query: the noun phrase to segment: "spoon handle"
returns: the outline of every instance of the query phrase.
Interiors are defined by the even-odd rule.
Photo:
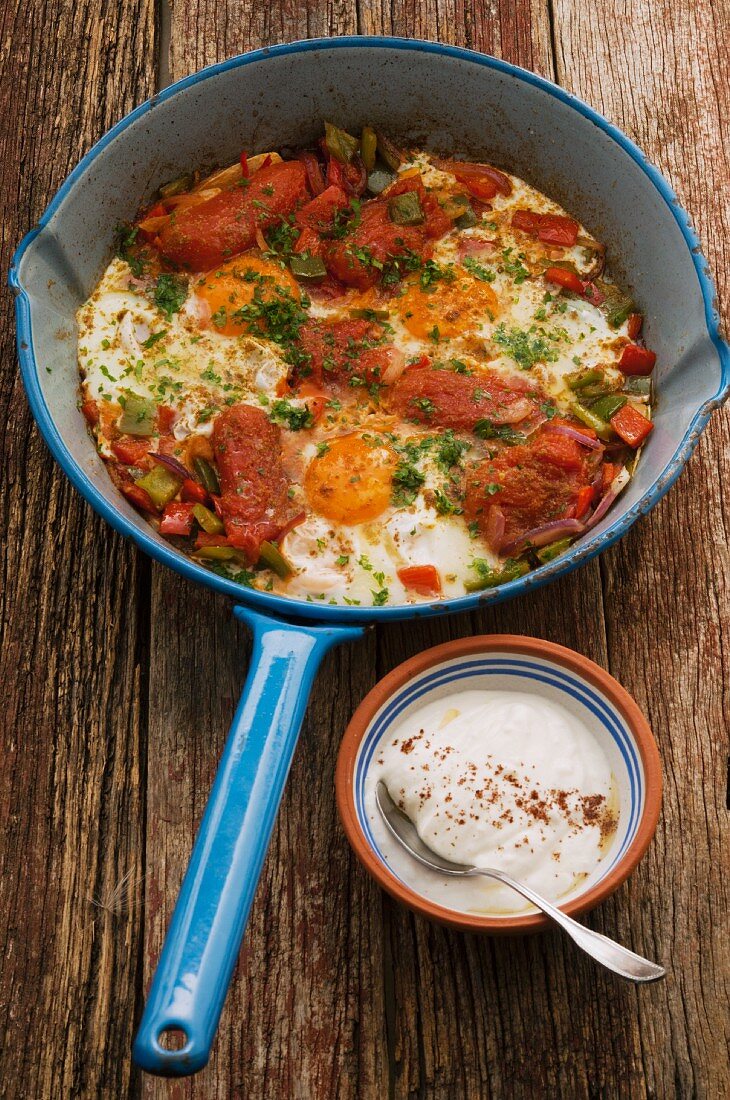
[[[530,901],[555,923],[561,927],[583,951],[605,967],[623,978],[635,982],[652,982],[665,977],[665,969],[622,946],[609,938],[578,923],[529,887],[496,869],[474,868],[474,872],[499,881],[510,887]]]

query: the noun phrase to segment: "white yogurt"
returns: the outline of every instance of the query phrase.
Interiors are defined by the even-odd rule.
[[[606,755],[591,731],[562,705],[524,692],[472,690],[442,697],[410,713],[400,724],[389,727],[376,749],[367,779],[367,807],[382,850],[395,872],[415,890],[439,904],[464,911],[503,914],[531,909],[513,891],[482,878],[446,879],[419,866],[377,827],[373,793],[378,780],[384,781],[393,799],[414,823],[422,839],[433,850],[453,862],[500,869],[525,882],[551,900],[565,899],[592,875],[609,850],[616,831],[618,802],[615,781]]]

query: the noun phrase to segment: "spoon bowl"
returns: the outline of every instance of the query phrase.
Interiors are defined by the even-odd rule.
[[[423,865],[440,874],[459,876],[480,875],[494,879],[511,888],[536,906],[571,938],[576,945],[597,962],[624,979],[639,983],[654,982],[665,977],[666,971],[659,965],[633,952],[605,936],[581,925],[529,887],[497,869],[463,865],[448,860],[433,851],[424,843],[410,819],[394,803],[383,781],[377,784],[375,794],[376,803],[384,822],[394,837],[409,854]]]

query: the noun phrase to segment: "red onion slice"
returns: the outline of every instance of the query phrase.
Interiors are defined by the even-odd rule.
[[[149,456],[155,461],[164,466],[177,476],[181,477],[183,480],[192,478],[191,473],[187,470],[185,466],[175,458],[173,456],[157,452],[149,452]]]
[[[582,522],[575,519],[559,519],[545,524],[528,531],[517,539],[502,546],[500,553],[504,556],[510,557],[519,550],[526,548],[528,544],[533,547],[539,548],[566,537],[582,533],[586,528]]]
[[[600,440],[590,437],[579,430],[566,425],[559,425],[547,424],[548,429],[552,431],[570,438],[589,449],[596,450],[603,448],[603,444]]]
[[[486,239],[478,237],[469,237],[460,239],[458,246],[457,253],[460,259],[476,254],[483,253],[493,250],[497,242],[491,239]]]
[[[486,542],[489,547],[499,554],[504,536],[505,528],[505,516],[501,509],[498,505],[492,504],[488,510],[484,536]]]
[[[319,162],[315,155],[311,153],[305,152],[299,155],[299,159],[304,165],[308,181],[310,188],[315,196],[319,195],[324,191],[326,186],[323,173]]]
[[[589,530],[600,522],[616,499],[617,492],[609,490],[601,500],[585,525],[586,530]]]

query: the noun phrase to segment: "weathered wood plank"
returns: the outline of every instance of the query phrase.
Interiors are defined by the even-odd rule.
[[[730,899],[725,869],[730,863],[730,832],[726,802],[728,757],[727,720],[728,656],[723,636],[727,637],[729,600],[728,522],[723,487],[728,477],[727,412],[716,416],[678,485],[661,506],[603,560],[611,669],[650,714],[662,752],[666,780],[663,816],[657,840],[617,916],[623,934],[632,928],[655,938],[657,952],[672,962],[672,973],[637,1020],[634,1056],[644,1068],[645,1087],[655,1095],[720,1096],[730,1092],[727,1033],[729,952],[727,922]],[[596,105],[636,140],[667,176],[698,228],[725,307],[730,293],[730,163],[725,134],[730,103],[730,88],[716,77],[725,64],[730,17],[726,7],[703,0],[697,5],[644,4],[631,9],[616,0],[601,2],[600,18],[572,0],[556,0],[556,32],[559,75],[564,84]],[[630,20],[630,34],[620,31]]]
[[[10,295],[2,298],[0,415],[4,489],[0,511],[2,563],[0,578],[0,675],[4,688],[0,782],[0,1038],[3,1097],[125,1096],[130,1084],[129,1048],[141,969],[143,843],[144,681],[146,673],[146,566],[85,506],[53,464],[31,421],[17,372]],[[152,89],[154,65],[147,48],[154,42],[153,7],[149,0],[128,0],[102,12],[95,3],[33,2],[4,4],[0,40],[0,185],[2,197],[2,271],[6,272],[16,243],[38,217],[67,172],[97,137]]]

